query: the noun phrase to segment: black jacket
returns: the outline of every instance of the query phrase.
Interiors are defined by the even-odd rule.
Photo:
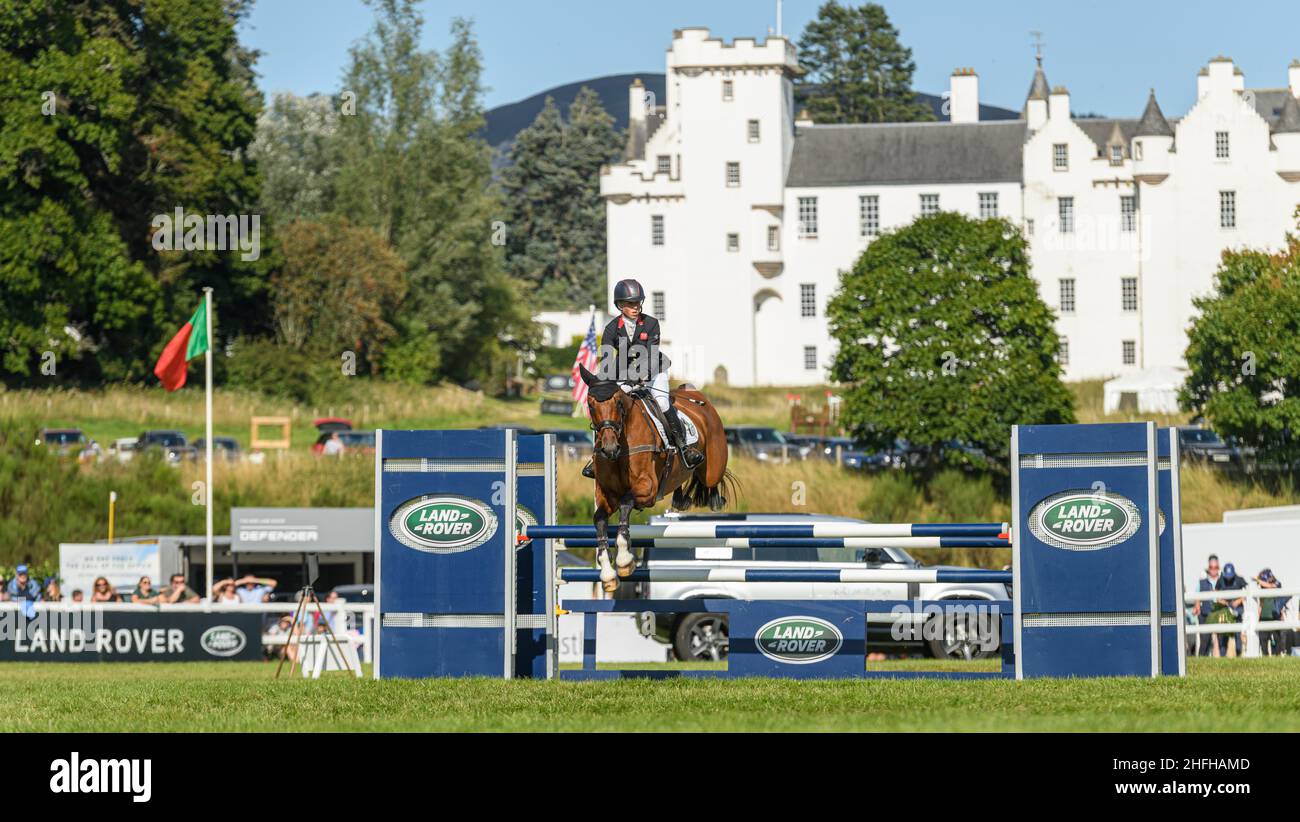
[[[608,323],[601,335],[597,376],[622,382],[635,382],[650,381],[659,373],[669,370],[670,360],[659,350],[660,338],[660,327],[657,318],[643,313],[634,326],[621,314]]]

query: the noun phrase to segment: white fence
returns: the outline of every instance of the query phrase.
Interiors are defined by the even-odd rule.
[[[1244,633],[1245,637],[1245,657],[1261,657],[1259,635],[1260,631],[1300,630],[1300,610],[1295,607],[1294,601],[1286,610],[1286,618],[1282,620],[1260,620],[1260,599],[1296,597],[1300,595],[1300,588],[1261,588],[1252,579],[1246,588],[1235,590],[1220,590],[1197,593],[1186,593],[1184,598],[1187,605],[1243,599],[1242,621],[1233,623],[1188,625],[1185,632],[1189,635]]]
[[[32,605],[36,611],[72,611],[96,609],[103,611],[122,612],[258,613],[281,614],[292,617],[300,603],[294,602],[242,603],[209,603],[154,605],[108,602],[58,602],[37,602]],[[367,663],[373,660],[374,608],[373,603],[321,602],[321,608],[331,622],[332,627],[339,625],[334,617],[337,613],[345,620],[344,625],[351,623],[337,638],[350,640],[359,647],[362,660]],[[264,646],[287,644],[288,634],[270,633],[264,632],[261,639]],[[18,610],[23,606],[19,601],[0,602],[0,610]],[[315,605],[308,604],[305,608],[306,613],[314,617],[316,613]]]

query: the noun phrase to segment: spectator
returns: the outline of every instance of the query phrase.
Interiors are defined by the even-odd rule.
[[[285,638],[283,644],[268,644],[268,652],[271,658],[285,657],[295,663],[298,658],[299,646],[290,643],[291,637],[300,634],[302,626],[294,626],[292,614],[284,614],[266,631],[269,636]]]
[[[1,573],[0,575],[0,601],[6,601],[9,599],[6,581]]]
[[[147,576],[142,576],[139,580],[136,587],[133,591],[131,597],[131,602],[138,604],[145,604],[149,605],[158,604],[161,594],[152,588],[151,579]]]
[[[1278,597],[1260,597],[1260,622],[1283,620],[1288,598]],[[1278,630],[1259,631],[1260,648],[1262,655],[1280,655],[1288,652],[1283,643],[1283,632]],[[1270,569],[1264,568],[1255,579],[1261,589],[1276,589],[1282,587]]]
[[[71,595],[71,599],[73,603],[80,603],[84,602],[84,592],[80,589],[74,589]]]
[[[1218,556],[1211,554],[1207,562],[1206,577],[1199,580],[1199,591],[1203,593],[1216,590],[1216,586],[1220,577],[1220,562]],[[1217,641],[1214,634],[1205,633],[1198,636],[1197,656],[1210,656],[1212,647]],[[1213,607],[1213,603],[1208,600],[1196,602],[1194,608],[1199,624],[1204,625],[1209,622]]]
[[[322,623],[328,624],[330,630],[337,639],[345,636],[349,613],[343,610],[330,610],[322,607],[322,611],[314,614],[314,633],[326,633]],[[334,591],[330,591],[322,601],[322,605],[342,605],[345,601]]]
[[[240,600],[245,603],[258,603],[270,601],[270,595],[278,584],[276,580],[268,578],[259,578],[251,575],[247,575],[234,582],[237,587],[236,592]]]
[[[332,432],[323,447],[322,452],[325,455],[330,455],[337,456],[342,454],[344,450],[342,441],[337,432]]]
[[[156,600],[160,604],[194,604],[200,602],[200,596],[186,584],[185,575],[177,573],[171,576],[169,589],[161,593]]]
[[[222,604],[239,604],[241,601],[236,592],[236,587],[233,579],[228,578],[219,581],[214,585],[213,596],[213,601]]]
[[[41,601],[41,588],[36,581],[29,578],[27,565],[21,564],[15,568],[16,577],[7,584],[6,589],[9,600]]]
[[[1211,621],[1220,624],[1241,622],[1244,609],[1244,597],[1217,599],[1211,615]],[[1246,580],[1235,573],[1234,563],[1228,563],[1223,566],[1223,572],[1216,585],[1215,591],[1236,591],[1244,589],[1247,585]],[[1217,648],[1219,656],[1240,656],[1242,651],[1241,635],[1238,631],[1233,633],[1217,635]],[[1232,640],[1233,654],[1227,654],[1229,638]]]
[[[122,598],[114,589],[106,578],[101,576],[95,579],[92,590],[91,603],[110,602],[121,602]]]
[[[44,597],[45,601],[50,602],[62,602],[63,598],[57,578],[52,577],[46,581]]]

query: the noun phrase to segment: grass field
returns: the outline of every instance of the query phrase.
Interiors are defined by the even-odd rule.
[[[1259,659],[1192,659],[1187,679],[1147,679],[1000,681],[868,681],[694,680],[581,683],[475,679],[379,682],[333,674],[319,681],[274,680],[274,665],[261,663],[6,663],[0,667],[0,690],[7,698],[0,726],[2,731],[573,731],[578,732],[749,731],[1300,731],[1300,658]]]

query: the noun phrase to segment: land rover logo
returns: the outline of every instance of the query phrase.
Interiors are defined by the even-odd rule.
[[[450,553],[468,550],[488,541],[497,531],[497,519],[491,508],[478,500],[454,496],[426,496],[407,501],[395,511],[389,525],[390,533],[401,543],[416,550],[434,553]]]
[[[200,636],[200,645],[204,651],[214,656],[223,657],[233,657],[243,650],[247,642],[246,636],[242,630],[232,626],[218,625],[208,629]]]
[[[1128,499],[1112,492],[1071,491],[1055,495],[1040,502],[1030,513],[1030,531],[1042,542],[1068,550],[1097,550],[1121,543],[1136,533],[1142,521],[1136,505]]]
[[[516,535],[523,535],[526,525],[537,525],[538,521],[535,515],[525,506],[517,504],[516,513]],[[522,550],[529,543],[521,541],[516,546],[517,550]]]
[[[808,664],[824,660],[834,655],[843,645],[843,635],[834,625],[820,619],[804,616],[791,616],[776,619],[765,624],[755,633],[755,644],[763,655],[778,662],[794,664]]]

